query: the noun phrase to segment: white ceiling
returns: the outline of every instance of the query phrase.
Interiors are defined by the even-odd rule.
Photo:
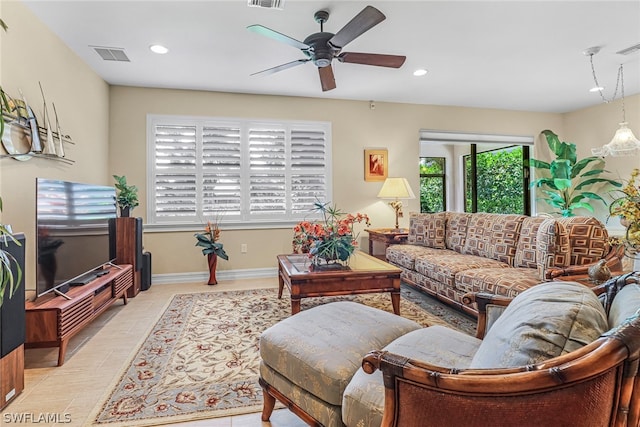
[[[545,112],[566,112],[602,103],[599,94],[587,92],[593,85],[589,59],[581,52],[592,46],[603,46],[594,59],[598,79],[605,88],[605,97],[612,97],[618,65],[624,63],[625,96],[640,93],[640,52],[625,56],[614,53],[640,42],[640,1],[326,1],[284,0],[284,10],[270,10],[248,7],[246,0],[220,1],[96,1],[23,0],[33,12],[109,84],[232,92],[491,108]],[[305,57],[298,49],[246,30],[247,25],[260,24],[299,40],[321,29],[312,17],[315,11],[326,8],[331,15],[323,30],[335,33],[367,5],[373,5],[388,18],[346,46],[342,51],[407,55],[406,63],[399,69],[333,62],[337,89],[322,93],[316,67],[310,62],[272,75],[249,76],[255,72]],[[124,48],[131,62],[103,61],[90,46]],[[147,47],[155,43],[165,44],[170,50],[166,55],[152,54]],[[416,68],[426,68],[430,72],[424,77],[413,77]]]

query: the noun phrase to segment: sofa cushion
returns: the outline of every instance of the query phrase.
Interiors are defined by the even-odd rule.
[[[415,268],[415,259],[422,257],[427,257],[439,254],[443,250],[408,244],[406,245],[392,245],[387,248],[386,253],[386,257],[388,261],[402,267],[412,270]]]
[[[449,250],[439,250],[438,253],[430,254],[429,256],[417,257],[415,261],[415,270],[419,273],[424,275],[443,284],[444,287],[455,288],[455,277],[459,272],[478,268],[509,268],[508,264],[494,260],[479,256],[469,255],[465,255]]]
[[[384,350],[400,355],[439,366],[454,368],[467,368],[481,343],[479,339],[447,327],[441,326],[432,326],[413,331],[391,342]],[[342,415],[343,421],[347,426],[370,427],[380,427],[384,408],[384,390],[382,373],[378,370],[371,375],[367,374],[360,368],[345,389],[342,404]]]
[[[578,217],[558,218],[557,221],[564,225],[568,235],[570,247],[570,265],[583,265],[596,262],[604,257],[609,252],[608,236],[608,232],[602,223],[594,217]]]
[[[489,250],[492,243],[491,241],[492,227],[496,220],[496,216],[488,213],[474,213],[469,221],[467,229],[467,233],[464,245],[461,252],[463,254],[474,255],[482,257],[489,258]]]
[[[431,214],[411,212],[410,215],[410,222],[407,243],[412,244],[419,245],[439,249],[445,249],[445,233],[446,213],[442,212]]]
[[[622,288],[615,297],[609,311],[608,320],[608,324],[611,329],[618,326],[624,322],[624,320],[634,315],[640,308],[640,285],[636,284],[629,284]]]
[[[478,268],[476,269],[465,270],[456,274],[455,279],[455,288],[460,291],[465,293],[470,292],[485,292],[510,297],[514,297],[541,282],[535,269],[528,268]]]
[[[470,219],[464,246],[462,250],[463,254],[475,255],[493,259],[504,262],[513,267],[522,223],[526,217],[525,215],[505,214],[475,213]]]
[[[395,339],[413,330],[421,328],[420,324],[399,316],[360,304],[345,301],[326,304],[309,309],[287,318],[264,331],[260,338],[260,354],[263,362],[280,375],[332,405],[340,405],[344,389],[361,364],[362,357],[371,350],[382,348]]]
[[[445,234],[445,243],[447,248],[457,252],[462,253],[462,249],[464,248],[469,222],[473,214],[469,213],[447,212],[447,220]]]
[[[516,253],[514,263],[514,267],[532,268],[537,270],[536,250],[537,233],[541,223],[546,219],[543,217],[526,217],[523,221],[521,226],[520,235],[516,249]]]
[[[575,282],[548,282],[532,287],[515,298],[486,334],[469,367],[474,368],[507,368],[535,364],[576,350],[598,338],[602,333],[608,330],[606,314],[602,305],[590,288]]]
[[[546,218],[540,225],[537,232],[536,253],[537,268],[540,280],[548,280],[547,273],[550,268],[564,268],[570,266],[570,254],[569,239],[567,231],[562,223],[553,218]]]

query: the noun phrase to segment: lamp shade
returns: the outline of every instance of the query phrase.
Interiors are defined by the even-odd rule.
[[[406,178],[387,178],[384,183],[380,191],[377,196],[378,198],[389,199],[414,199],[415,196]]]
[[[599,149],[592,149],[592,154],[602,156],[610,155],[615,156],[630,156],[637,155],[640,151],[640,141],[636,138],[631,130],[627,126],[627,122],[621,122],[619,128],[610,142]]]

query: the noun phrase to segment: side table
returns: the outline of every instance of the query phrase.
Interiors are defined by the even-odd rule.
[[[392,244],[404,244],[408,236],[408,229],[398,228],[379,228],[377,229],[365,229],[369,234],[369,254],[379,259],[386,260],[386,249]],[[374,255],[374,242],[380,242],[384,244],[384,253],[380,255]]]

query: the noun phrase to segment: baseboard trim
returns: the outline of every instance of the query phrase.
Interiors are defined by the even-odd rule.
[[[278,272],[276,268],[261,268],[257,269],[227,270],[216,271],[216,277],[219,281],[232,280],[276,277]],[[162,274],[156,274],[152,275],[152,284],[164,284],[187,283],[204,282],[208,280],[210,274],[203,272],[190,272],[188,273]]]

